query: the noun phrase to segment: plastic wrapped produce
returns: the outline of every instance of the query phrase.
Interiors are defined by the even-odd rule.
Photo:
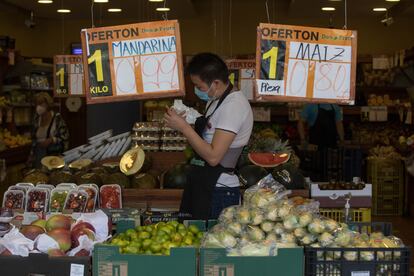
[[[354,235],[355,232],[348,230],[350,229],[344,228],[340,230],[339,230],[335,233],[335,237],[334,242],[340,246],[344,247],[349,246],[352,242]]]
[[[237,221],[242,224],[249,224],[251,221],[250,212],[249,208],[245,207],[240,207],[242,208],[238,208],[238,210],[236,212],[236,221]]]
[[[242,234],[243,230],[243,225],[237,222],[231,222],[227,224],[227,229],[229,232],[230,233],[235,236],[240,236]]]
[[[275,204],[279,200],[286,197],[289,193],[284,187],[284,186],[275,181],[270,174],[258,182],[258,184],[251,187],[245,191],[244,196],[244,206],[254,206],[260,208],[266,208],[269,206]]]
[[[277,242],[278,240],[277,235],[274,233],[268,233],[265,239],[266,242]]]
[[[265,218],[267,220],[272,221],[274,222],[279,220],[278,211],[278,206],[277,204],[273,204],[268,206]]]
[[[265,234],[259,227],[255,226],[249,226],[247,227],[247,231],[249,238],[253,241],[261,241],[265,239]]]
[[[312,222],[313,218],[313,214],[310,212],[303,212],[299,214],[299,225],[302,227],[306,227]]]
[[[88,195],[85,191],[77,190],[73,190],[68,193],[65,203],[64,208],[66,210],[71,210],[74,212],[84,212],[87,204],[88,199]]]
[[[252,209],[250,213],[251,223],[249,224],[254,225],[259,225],[264,221],[264,217],[263,212],[259,209]]]
[[[227,231],[223,231],[218,234],[218,238],[220,242],[223,246],[223,247],[230,248],[235,247],[237,244],[237,239]]]
[[[80,185],[78,189],[79,190],[84,191],[88,194],[88,198],[85,209],[85,212],[94,212],[95,209],[96,199],[98,192],[98,191],[94,186],[90,186],[86,184],[87,185]]]
[[[224,209],[222,211],[219,217],[219,221],[224,221],[225,223],[228,221],[233,221],[233,219],[235,219],[237,213],[240,207],[241,206],[236,205],[235,206],[231,206]]]
[[[281,236],[280,242],[283,243],[296,243],[296,237],[291,233],[283,233]]]
[[[297,228],[293,231],[293,235],[294,234],[296,238],[300,239],[304,237],[305,235],[306,237],[307,231],[303,228]]]
[[[326,247],[332,244],[334,240],[334,236],[330,233],[329,232],[325,232],[321,234],[318,239],[322,247]]]
[[[49,190],[44,188],[30,188],[27,193],[26,202],[26,211],[29,212],[46,212],[48,207],[49,195]]]
[[[69,190],[61,188],[56,188],[51,191],[50,205],[50,212],[62,212],[64,207]]]
[[[286,230],[292,230],[300,227],[299,220],[297,216],[292,214],[284,218],[283,225]]]
[[[320,234],[324,232],[325,230],[325,226],[323,222],[320,218],[314,218],[314,219],[308,226],[308,231],[313,234]]]
[[[315,242],[316,240],[316,236],[308,233],[309,234],[307,234],[300,239],[300,242],[301,244],[306,246],[311,244]]]
[[[282,223],[277,223],[274,225],[274,229],[273,230],[275,234],[280,235],[281,235],[286,232],[286,231]]]
[[[260,226],[260,227],[264,232],[269,233],[272,231],[273,231],[274,225],[274,223],[269,221],[267,221],[263,222]]]
[[[100,189],[100,206],[101,208],[114,209],[122,208],[122,201],[121,188],[120,186],[116,184],[111,184],[113,185],[103,185]]]
[[[4,207],[8,209],[24,209],[25,205],[24,206],[25,200],[25,195],[23,191],[19,190],[9,190],[4,193],[2,207]]]
[[[325,228],[326,231],[332,233],[336,231],[341,227],[339,223],[337,221],[328,218],[323,220]]]

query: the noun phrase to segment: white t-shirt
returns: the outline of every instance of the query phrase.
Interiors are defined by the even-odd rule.
[[[232,91],[225,99],[209,120],[209,124],[203,134],[203,139],[211,144],[216,128],[232,132],[236,134],[235,138],[229,148],[241,148],[248,144],[253,126],[253,115],[251,107],[245,95],[240,91]],[[235,187],[240,186],[238,176],[225,173],[223,173],[219,178],[216,186],[220,187],[224,186],[231,187]],[[210,115],[214,110],[219,100],[215,100],[210,106],[206,116]]]

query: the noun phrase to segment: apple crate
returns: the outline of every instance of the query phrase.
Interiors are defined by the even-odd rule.
[[[30,253],[28,257],[16,256],[0,256],[0,275],[5,276],[19,276],[36,275],[59,276],[70,276],[74,275],[81,276],[86,276],[90,275],[91,265],[91,257],[50,257],[46,254],[38,253]]]
[[[105,276],[120,275],[118,276],[139,275],[164,276],[167,275],[193,276],[197,275],[197,249],[193,247],[179,248],[171,248],[171,252],[169,256],[164,255],[124,254],[120,254],[118,246],[99,244],[95,246],[93,254],[93,275]]]
[[[305,247],[305,276],[350,276],[389,275],[407,276],[410,275],[410,263],[411,247],[395,248],[315,248]],[[353,223],[349,225],[353,230],[366,233],[381,231],[387,236],[392,234],[392,225],[388,223],[374,222],[376,223]],[[367,252],[372,253],[367,260]]]
[[[350,209],[351,220],[354,222],[371,222],[371,209],[369,208],[357,208],[355,209]],[[339,222],[343,222],[344,221],[345,211],[342,207],[342,209],[338,208],[320,208],[319,213],[323,216],[333,219]]]
[[[262,257],[252,256],[227,256],[226,249],[220,248],[200,248],[199,276],[220,276],[224,275],[231,276],[250,276],[254,275],[267,276],[281,275],[292,276],[300,276],[304,275],[304,267],[303,248],[288,248],[278,249],[277,256],[266,256]]]
[[[351,198],[349,202],[351,207],[362,208],[372,208],[372,184],[365,184],[365,188],[360,190],[320,190],[319,184],[311,184],[311,198],[316,200],[320,202],[320,208],[344,208],[346,203],[345,197],[347,194],[351,194]]]

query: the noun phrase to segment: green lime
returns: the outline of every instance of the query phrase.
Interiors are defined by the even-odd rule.
[[[198,234],[200,231],[196,225],[190,225],[188,228],[189,231],[194,234]]]
[[[138,249],[136,247],[130,246],[128,246],[124,248],[124,253],[129,254],[136,254],[138,253]]]
[[[186,245],[192,245],[193,243],[193,238],[188,236],[187,236],[183,239],[183,243]]]
[[[164,249],[162,252],[163,255],[168,255],[169,257],[170,253],[170,249]]]
[[[148,239],[145,239],[142,243],[142,248],[144,249],[148,249],[152,243],[152,240]]]
[[[130,234],[135,234],[136,233],[134,229],[129,229],[124,233],[128,236],[132,235]]]
[[[160,230],[158,231],[166,233],[167,235],[171,235],[173,231],[171,230],[173,229],[167,226],[165,226],[158,229]]]
[[[160,222],[156,224],[156,228],[158,228],[158,229],[166,225],[166,223],[164,222]]]
[[[143,253],[148,255],[152,255],[151,249],[150,251],[149,249],[143,252]]]
[[[202,239],[204,235],[202,232],[198,232],[196,236],[198,239]]]
[[[179,231],[186,231],[186,229],[185,225],[181,224],[178,224],[177,229]]]
[[[162,247],[162,245],[157,243],[152,243],[150,247],[150,248],[153,253],[157,253],[161,251]]]
[[[176,233],[172,235],[171,240],[174,242],[180,243],[181,242],[183,237],[178,233]]]
[[[135,230],[139,232],[144,231],[143,229],[145,228],[142,226],[138,226],[134,229],[137,229]]]
[[[142,240],[149,239],[151,236],[152,235],[148,232],[142,231],[144,232],[141,232],[138,234],[138,238]]]

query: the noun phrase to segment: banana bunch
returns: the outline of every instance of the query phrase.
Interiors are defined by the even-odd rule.
[[[9,148],[13,148],[29,144],[31,143],[31,139],[25,136],[21,135],[13,135],[7,130],[2,130],[4,131],[0,131],[0,140],[2,140],[5,145]]]

